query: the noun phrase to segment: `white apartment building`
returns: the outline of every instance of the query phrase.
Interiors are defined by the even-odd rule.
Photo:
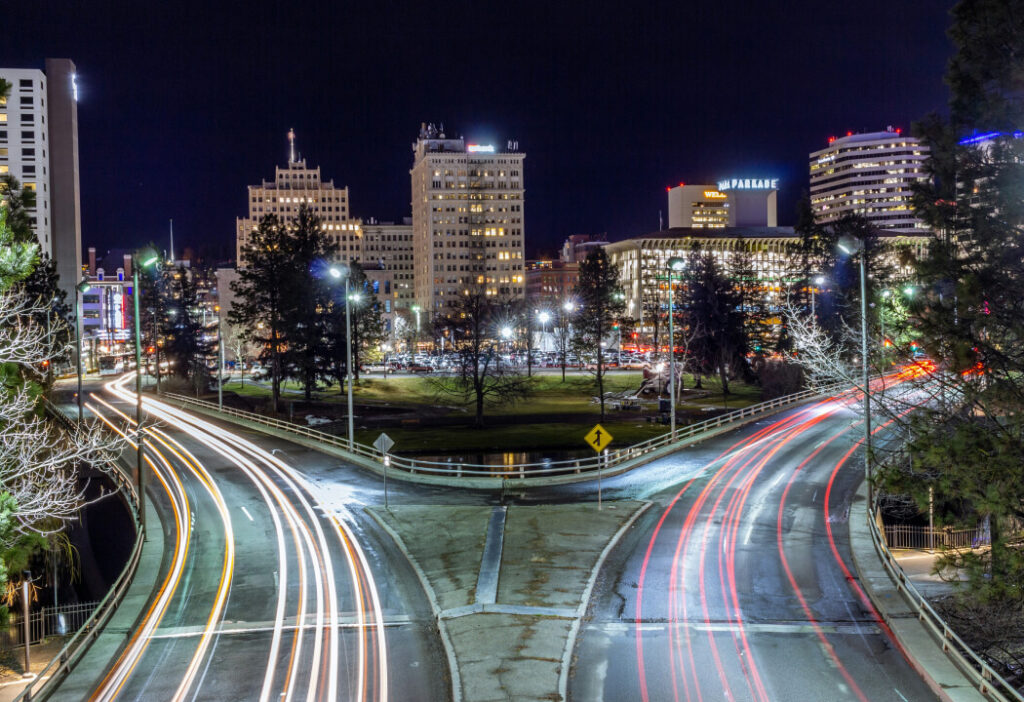
[[[848,214],[862,214],[874,227],[909,234],[927,233],[927,226],[915,217],[911,205],[911,184],[927,177],[923,166],[930,150],[914,137],[901,134],[900,130],[889,127],[886,131],[849,135],[839,138],[831,137],[827,147],[810,154],[810,195],[812,209],[819,223],[831,223]]]
[[[518,151],[518,144],[510,141],[504,151],[490,144],[467,144],[463,137],[449,138],[439,128],[424,124],[413,147],[414,161],[411,171],[412,199],[412,228],[415,299],[429,318],[446,313],[458,296],[482,289],[486,294],[504,298],[521,298],[524,294],[524,238],[523,215],[524,198],[523,163],[526,155]]]
[[[35,192],[36,205],[29,213],[41,250],[56,260],[60,286],[67,292],[67,299],[74,299],[74,287],[79,280],[82,257],[81,238],[77,118],[77,89],[75,64],[67,59],[45,59],[45,70],[18,68],[0,68],[0,77],[10,84],[10,94],[0,100],[0,175],[11,174],[24,188]]]
[[[361,251],[361,221],[349,217],[349,188],[336,187],[332,181],[323,181],[319,167],[308,167],[305,160],[295,154],[294,132],[289,132],[290,152],[287,167],[276,167],[274,180],[248,186],[248,216],[236,219],[236,259],[238,267],[245,267],[243,250],[260,219],[268,214],[275,214],[284,222],[294,221],[303,203],[322,220],[322,227],[338,246],[338,261],[345,263],[359,259]]]

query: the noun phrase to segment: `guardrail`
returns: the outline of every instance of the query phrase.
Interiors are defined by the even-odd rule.
[[[59,685],[84,656],[124,597],[137,569],[144,541],[139,509],[139,497],[129,476],[120,466],[112,463],[105,472],[114,480],[130,509],[136,529],[136,538],[128,561],[111,588],[92,613],[60,651],[35,678],[31,680],[20,694],[15,698],[15,702],[44,699],[54,692]],[[44,405],[47,411],[65,430],[76,431],[76,425],[48,400],[44,399]]]
[[[943,650],[982,693],[996,700],[1024,702],[1024,697],[956,634],[931,605],[918,591],[890,551],[878,528],[877,507],[868,504],[867,515],[872,540],[886,570],[919,619],[939,642]]]
[[[388,468],[402,470],[412,474],[464,477],[477,477],[517,479],[569,475],[611,469],[618,465],[687,440],[704,432],[824,395],[839,393],[850,388],[848,384],[838,383],[806,390],[729,412],[676,430],[674,435],[669,432],[633,445],[588,458],[503,465],[499,467],[479,464],[426,461],[390,454],[386,457]],[[382,462],[385,457],[373,447],[320,431],[295,423],[258,414],[226,407],[221,408],[215,403],[172,393],[163,393],[162,397],[171,399],[184,405],[192,405],[274,428],[281,429],[336,447],[372,461]]]

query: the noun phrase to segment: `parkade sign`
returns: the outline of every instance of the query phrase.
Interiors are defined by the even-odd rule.
[[[718,182],[718,191],[737,190],[771,190],[778,189],[778,179],[734,179],[726,179]]]

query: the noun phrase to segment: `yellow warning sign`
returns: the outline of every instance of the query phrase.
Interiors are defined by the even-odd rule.
[[[588,445],[598,453],[602,451],[609,445],[613,438],[599,423],[586,435],[585,440]]]

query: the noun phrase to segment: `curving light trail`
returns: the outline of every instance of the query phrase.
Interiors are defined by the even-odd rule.
[[[668,624],[668,661],[673,701],[701,702],[705,699],[750,699],[765,702],[770,698],[748,637],[737,584],[737,547],[746,518],[768,506],[759,503],[748,509],[748,500],[755,482],[778,463],[778,454],[808,436],[807,432],[860,399],[860,392],[850,391],[809,406],[773,422],[729,447],[705,466],[672,497],[653,530],[641,564],[636,600],[635,641],[641,700],[658,699],[646,678],[652,652],[645,651],[643,618],[652,554],[659,539],[674,539],[666,596]],[[854,696],[866,701],[866,697],[833,649],[807,603],[787,560],[783,542],[783,518],[786,496],[803,468],[838,438],[850,430],[848,425],[818,445],[790,474],[772,475],[778,485],[788,478],[778,507],[777,524],[778,553],[781,567],[822,647]],[[882,621],[848,571],[832,538],[829,508],[832,484],[842,465],[859,446],[859,442],[849,449],[833,470],[826,493],[824,518],[832,555],[874,619]],[[922,374],[904,371],[878,380],[891,386]],[[668,517],[685,508],[677,534],[665,534]],[[692,623],[706,631],[706,639],[694,638]],[[723,625],[730,637],[722,638]],[[728,650],[721,644],[732,639]],[[721,612],[722,622],[713,612]]]
[[[254,444],[211,423],[152,398],[143,397],[144,411],[225,459],[229,466],[247,477],[265,503],[275,531],[278,575],[274,621],[258,698],[262,701],[304,699],[308,702],[325,699],[387,700],[388,694],[388,668],[383,616],[370,565],[344,514],[335,514],[318,498],[316,490],[294,467]],[[154,601],[124,652],[92,698],[114,699],[135,671],[179,587],[192,535],[186,491],[173,466],[185,466],[209,494],[223,524],[225,548],[220,580],[195,649],[181,672],[173,699],[189,699],[201,694],[202,679],[196,679],[204,664],[209,667],[211,646],[218,640],[236,566],[235,539],[229,510],[215,476],[186,447],[163,430],[149,426],[146,461],[157,476],[172,505],[177,530],[173,563]],[[354,661],[350,661],[339,632],[343,602],[337,582],[347,582],[357,621]],[[134,376],[125,376],[104,387],[120,401],[135,404],[135,395],[125,386]],[[281,676],[283,640],[290,608],[295,622]],[[97,400],[131,427],[133,421],[108,403]],[[90,405],[91,410],[118,433],[126,433]],[[348,689],[339,690],[343,665]],[[289,590],[293,585],[295,593],[289,608]],[[332,549],[344,556],[340,566]],[[298,565],[294,571],[288,566],[291,559]],[[322,525],[321,512],[330,525]]]

